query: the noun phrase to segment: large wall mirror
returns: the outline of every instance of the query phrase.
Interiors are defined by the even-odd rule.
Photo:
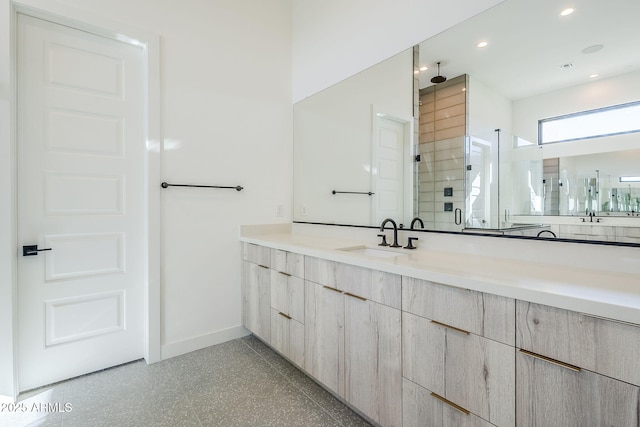
[[[576,0],[562,8],[555,0],[509,0],[311,97],[294,105],[294,221],[376,227],[387,216],[407,226],[415,216],[421,218],[427,230],[470,232],[640,244],[640,28],[634,20],[640,15],[640,1],[618,0],[614,4],[592,0]]]

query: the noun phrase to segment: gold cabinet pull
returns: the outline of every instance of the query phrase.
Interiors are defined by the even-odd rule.
[[[282,312],[279,312],[278,314],[288,319],[289,320],[293,319],[292,318],[292,317]]]
[[[452,407],[462,413],[466,415],[470,415],[470,411],[458,405],[439,395],[433,392],[431,392],[431,396],[435,398]]]
[[[430,321],[435,324],[452,330],[463,334],[468,335],[471,333],[467,331],[453,326],[449,325],[433,320]]]
[[[335,288],[329,286],[323,285],[323,287],[329,290],[335,291],[336,292],[341,293],[343,292]]]
[[[367,299],[363,297],[347,292],[344,292],[345,295],[358,299],[363,301],[367,301]]]
[[[582,368],[563,362],[535,353],[525,350],[519,349],[520,352],[531,357],[544,361],[548,362],[555,365],[571,370],[575,372],[580,372]]]
[[[269,269],[269,267],[264,265],[258,264],[258,266],[265,269]]]
[[[290,274],[285,272],[279,271],[277,272],[285,276],[289,277],[292,275]]]

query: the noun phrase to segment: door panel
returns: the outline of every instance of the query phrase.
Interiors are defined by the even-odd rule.
[[[143,96],[143,53],[141,48],[28,16],[18,14],[17,52],[18,240],[20,246],[37,244],[44,251],[18,258],[19,382],[21,391],[141,358],[144,346],[144,299],[146,262],[145,223]]]
[[[408,153],[405,147],[406,131],[406,123],[384,117],[374,116],[376,127],[373,141],[372,160],[374,168],[373,175],[373,189],[375,193],[373,200],[373,220],[375,224],[379,224],[386,218],[394,218],[402,220],[404,218],[405,200],[404,182],[405,178],[405,159]]]

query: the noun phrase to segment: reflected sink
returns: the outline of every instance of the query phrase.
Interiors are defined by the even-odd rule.
[[[359,254],[372,257],[383,258],[392,258],[400,256],[404,256],[408,254],[399,252],[363,246],[357,246],[353,247],[340,248],[339,250],[352,253]]]

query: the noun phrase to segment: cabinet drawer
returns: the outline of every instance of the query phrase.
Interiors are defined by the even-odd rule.
[[[404,379],[403,384],[403,427],[490,427],[494,425],[471,413],[466,413],[463,408],[459,409],[433,396],[431,391],[412,382]]]
[[[399,309],[401,308],[401,276],[394,274],[343,264],[338,264],[336,270],[337,279],[336,287],[344,292],[362,297],[375,302]]]
[[[482,336],[513,346],[515,339],[515,324],[514,319],[515,303],[513,299],[498,296],[439,284],[423,280],[406,277],[402,277],[402,310],[433,320],[462,329],[471,333]]]
[[[254,244],[243,242],[243,260],[248,261],[255,264],[261,265],[267,267],[271,267],[271,248],[266,247]]]
[[[400,309],[401,303],[401,276],[397,275],[322,259],[309,257],[305,257],[305,279],[324,286],[328,286],[372,301]]]
[[[304,323],[304,280],[298,277],[292,276],[275,270],[271,270],[271,307],[276,310],[291,317],[301,323]]]
[[[277,249],[272,249],[271,254],[271,268],[280,272],[286,273],[299,278],[304,278],[304,257],[303,255]]]
[[[276,310],[271,309],[271,344],[275,349],[294,363],[301,367],[304,367],[304,325],[296,320],[291,318]]]
[[[337,288],[337,284],[336,271],[338,263],[333,261],[329,261],[324,259],[306,256],[304,258],[305,268],[305,280],[307,280],[324,286],[328,286],[333,288]]]
[[[516,345],[520,348],[571,364],[595,372],[640,386],[640,326],[591,316],[572,311],[521,301],[516,304],[516,322],[517,326]]]
[[[595,426],[637,427],[640,401],[639,387],[585,370],[577,371],[519,352],[516,357],[517,375],[517,396],[516,403],[517,425],[528,426],[563,426],[572,427]]]
[[[477,415],[497,425],[504,426],[513,426],[515,422],[515,369],[514,348],[499,342],[457,330],[409,313],[403,313],[402,322],[403,364],[403,373],[404,377],[421,386],[432,391]]]

